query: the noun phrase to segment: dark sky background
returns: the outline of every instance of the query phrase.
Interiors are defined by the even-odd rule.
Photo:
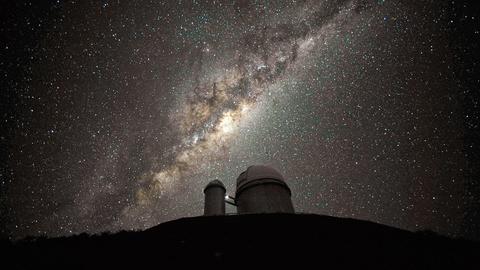
[[[54,236],[147,228],[179,217],[201,215],[203,210],[203,188],[211,179],[220,179],[225,183],[230,194],[234,194],[236,177],[251,164],[268,164],[282,172],[292,190],[296,211],[362,219],[410,230],[430,230],[450,236],[480,239],[478,136],[478,41],[480,34],[478,7],[462,1],[390,1],[386,0],[316,1],[260,1],[7,1],[1,3],[1,131],[0,212],[2,235],[16,238],[31,235]]]

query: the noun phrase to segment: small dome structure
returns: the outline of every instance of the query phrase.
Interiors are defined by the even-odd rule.
[[[217,180],[212,180],[214,181],[210,181],[204,189],[205,198],[204,209],[204,215],[208,216],[219,215],[225,215],[225,197],[226,189],[224,185],[221,181]]]
[[[212,180],[214,181],[210,181],[204,189],[204,194],[207,190],[207,189],[215,187],[219,187],[226,191],[226,189],[224,185],[221,181],[217,180]]]

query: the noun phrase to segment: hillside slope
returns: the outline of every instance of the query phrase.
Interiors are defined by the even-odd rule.
[[[317,268],[406,269],[432,269],[436,268],[467,269],[480,269],[480,243],[449,238],[426,232],[410,232],[370,222],[325,216],[300,214],[256,214],[252,215],[202,217],[185,218],[164,223],[144,231],[132,232],[123,232],[90,236],[86,234],[69,237],[46,239],[34,239],[1,243],[3,250],[2,269],[36,269],[40,268],[59,269],[160,269],[164,266],[221,266],[226,267],[255,266],[259,263],[271,266],[291,266],[313,265]]]

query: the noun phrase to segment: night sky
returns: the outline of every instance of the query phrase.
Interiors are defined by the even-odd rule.
[[[2,235],[16,238],[31,235],[54,236],[147,228],[169,220],[203,214],[203,187],[212,179],[221,179],[233,196],[237,176],[251,164],[266,164],[278,169],[287,179],[296,211],[362,219],[410,230],[429,230],[450,236],[480,239],[479,151],[478,142],[478,57],[480,32],[478,7],[458,1],[390,1],[386,0],[308,1],[79,1],[10,1],[1,5],[2,13],[0,48],[1,108],[0,212]]]

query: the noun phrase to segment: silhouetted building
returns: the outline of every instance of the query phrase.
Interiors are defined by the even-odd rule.
[[[205,187],[205,215],[200,217],[189,217],[163,223],[143,231],[122,231],[114,234],[106,233],[95,235],[84,234],[48,239],[43,237],[12,241],[0,239],[0,269],[111,269],[198,268],[215,269],[236,268],[249,269],[263,266],[269,269],[282,269],[288,266],[300,269],[310,267],[332,269],[479,269],[480,243],[444,237],[431,232],[411,232],[367,221],[310,214],[294,213],[289,190],[281,174],[271,168],[263,166],[251,166],[237,178],[236,198],[225,197],[226,190],[221,181],[214,180]],[[237,205],[239,215],[225,215],[225,203]]]
[[[221,181],[217,180],[213,180],[205,187],[204,192],[205,196],[204,215],[210,216],[215,215],[225,215],[225,195],[226,191],[225,187]]]
[[[283,176],[273,168],[265,166],[258,165],[248,167],[246,171],[242,172],[237,179],[237,184],[234,202],[226,201],[237,207],[237,214],[256,213],[295,213],[291,199],[291,192],[284,180]],[[214,180],[208,184],[204,191],[205,195],[205,206],[204,215],[221,215],[225,214],[225,187],[220,181]]]
[[[238,214],[253,213],[295,213],[291,199],[291,192],[284,180],[283,176],[273,168],[265,166],[250,166],[247,170],[241,173],[237,179],[237,185],[235,199]]]

